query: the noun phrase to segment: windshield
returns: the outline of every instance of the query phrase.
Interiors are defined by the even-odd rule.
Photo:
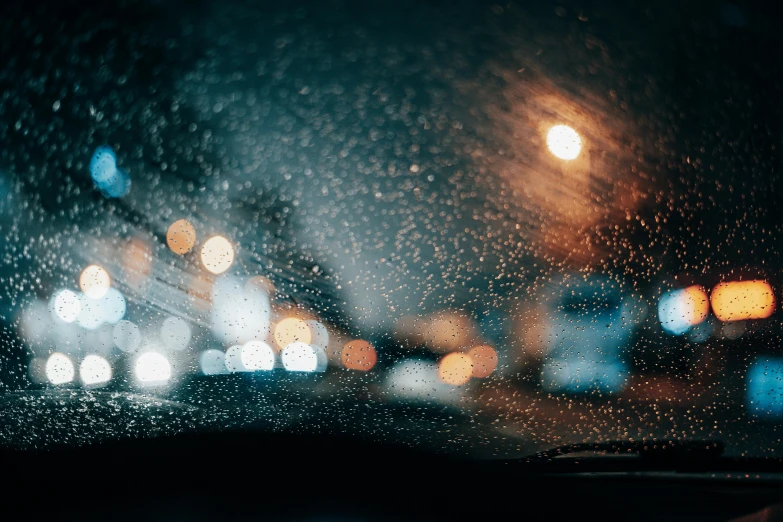
[[[70,2],[7,2],[3,8],[0,116],[0,325],[1,444],[27,447],[184,432],[239,429],[335,432],[482,457],[519,456],[561,444],[616,440],[719,440],[736,456],[775,456],[783,407],[783,358],[780,348],[781,147],[781,34],[773,14],[755,3],[603,2],[237,2],[109,2],[87,8]]]

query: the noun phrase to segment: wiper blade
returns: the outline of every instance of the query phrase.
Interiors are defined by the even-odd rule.
[[[539,452],[524,458],[523,460],[530,463],[549,462],[560,456],[592,452],[597,453],[599,452],[609,456],[630,455],[635,455],[641,458],[660,461],[673,460],[692,460],[715,459],[721,457],[724,451],[724,446],[722,442],[713,440],[690,440],[682,441],[670,439],[654,441],[615,441],[564,445]]]

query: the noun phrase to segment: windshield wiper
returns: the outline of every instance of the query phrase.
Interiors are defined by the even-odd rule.
[[[722,442],[711,440],[695,440],[681,441],[668,439],[656,441],[614,441],[565,445],[545,450],[529,456],[523,459],[530,463],[541,462],[549,462],[558,457],[583,453],[602,453],[606,456],[637,456],[642,459],[660,460],[707,459],[719,458],[723,454],[724,446]]]
[[[699,473],[710,472],[766,472],[779,473],[783,472],[783,459],[773,458],[728,457],[723,455],[725,447],[721,441],[711,440],[681,440],[665,439],[652,441],[614,441],[565,445],[541,451],[523,458],[504,462],[508,464],[523,465],[526,470],[547,473],[592,473],[666,471]]]

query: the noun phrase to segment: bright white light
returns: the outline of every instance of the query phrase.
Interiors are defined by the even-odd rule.
[[[74,366],[70,358],[64,354],[55,351],[48,359],[46,363],[45,372],[48,380],[53,384],[62,384],[71,382],[74,378],[75,372]]]
[[[70,323],[76,320],[81,310],[81,305],[79,296],[75,292],[65,289],[56,293],[52,302],[52,310],[56,317],[65,322]]]
[[[103,324],[103,307],[100,299],[93,299],[86,295],[80,294],[81,310],[77,319],[77,324],[81,327],[87,330],[95,330]]]
[[[116,346],[121,350],[125,352],[134,352],[139,346],[142,339],[140,328],[131,321],[123,320],[117,323],[113,330],[113,340]]]
[[[97,355],[88,355],[82,362],[80,366],[80,375],[82,382],[86,385],[93,385],[108,382],[111,378],[112,372],[110,363],[102,357]]]
[[[160,338],[166,346],[174,350],[184,350],[188,345],[191,339],[191,328],[187,321],[178,317],[168,317],[163,323],[160,329]]]
[[[246,369],[250,371],[261,370],[269,370],[273,369],[275,360],[275,354],[273,349],[266,343],[259,341],[250,341],[241,348],[240,357],[242,365]]]
[[[104,296],[110,287],[111,281],[108,272],[98,265],[90,265],[83,270],[80,276],[79,282],[81,290],[89,297],[93,299],[99,299]]]
[[[200,365],[202,372],[206,375],[214,375],[227,373],[227,369],[225,363],[225,355],[221,350],[213,349],[209,349],[201,353],[200,358]]]
[[[212,305],[210,313],[210,320],[211,328],[220,341],[226,344],[240,344],[253,340],[266,338],[270,327],[271,304],[268,295],[262,291],[246,291],[244,282],[236,277],[224,276],[217,279],[212,288]]]
[[[246,370],[242,362],[241,352],[243,347],[240,345],[234,345],[229,348],[226,352],[225,357],[225,365],[226,369],[230,372],[241,372]]]
[[[552,154],[558,158],[564,160],[574,160],[579,156],[582,146],[582,140],[578,133],[573,129],[565,125],[555,125],[549,131],[546,138],[547,146]]]
[[[288,345],[282,352],[281,356],[284,368],[289,371],[302,372],[315,372],[318,366],[318,357],[316,351],[309,345],[302,342],[295,342]]]
[[[114,287],[108,289],[105,295],[99,300],[100,306],[100,312],[104,323],[115,324],[122,320],[126,312],[126,301],[122,293]]]
[[[146,352],[139,356],[135,365],[135,375],[139,382],[144,383],[162,383],[168,381],[171,377],[171,366],[167,358],[162,354],[155,352]]]
[[[234,258],[234,249],[231,243],[225,238],[221,236],[214,236],[206,241],[203,246],[201,252],[201,259],[204,266],[207,270],[214,274],[220,274],[226,271],[232,265]]]

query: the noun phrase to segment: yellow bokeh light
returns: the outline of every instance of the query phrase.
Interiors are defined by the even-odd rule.
[[[473,377],[480,378],[485,378],[491,375],[497,367],[498,361],[498,355],[493,347],[486,345],[481,345],[473,348],[467,353],[472,360],[473,367],[472,372]]]
[[[462,385],[468,382],[473,373],[473,363],[470,356],[462,353],[451,353],[442,358],[438,367],[438,376],[444,383],[456,386]]]
[[[711,299],[713,311],[718,319],[724,322],[751,319],[761,319],[769,317],[775,309],[775,300],[772,288],[767,281],[760,280],[739,281],[720,283],[713,289]]]
[[[440,352],[446,352],[456,350],[469,346],[475,337],[475,326],[470,318],[460,313],[445,312],[434,315],[425,327],[424,340],[433,350]]]
[[[180,219],[171,224],[167,231],[166,238],[167,244],[174,253],[182,255],[191,251],[195,245],[196,241],[196,231],[194,226],[188,221],[184,219]]]
[[[110,276],[106,270],[97,265],[90,265],[83,270],[80,276],[79,283],[81,289],[84,294],[93,299],[98,299],[104,296],[109,289],[111,284]]]
[[[281,349],[295,342],[300,342],[308,345],[312,339],[312,333],[309,327],[304,320],[294,317],[290,317],[280,321],[275,327],[274,332],[274,341]]]
[[[709,299],[705,289],[699,285],[694,285],[683,289],[681,297],[687,317],[684,318],[689,325],[693,326],[699,324],[705,320],[709,312]]]
[[[201,259],[204,266],[208,271],[214,274],[220,274],[226,271],[232,265],[234,258],[234,249],[231,243],[225,238],[221,236],[214,236],[205,242],[201,251]]]
[[[375,348],[368,342],[364,340],[354,340],[347,343],[343,348],[341,355],[342,362],[345,368],[355,370],[368,371],[374,367],[377,361],[377,354]]]
[[[558,158],[567,161],[576,159],[580,154],[582,147],[582,140],[578,133],[572,128],[565,125],[554,125],[548,132],[546,138],[546,144],[551,153]]]

